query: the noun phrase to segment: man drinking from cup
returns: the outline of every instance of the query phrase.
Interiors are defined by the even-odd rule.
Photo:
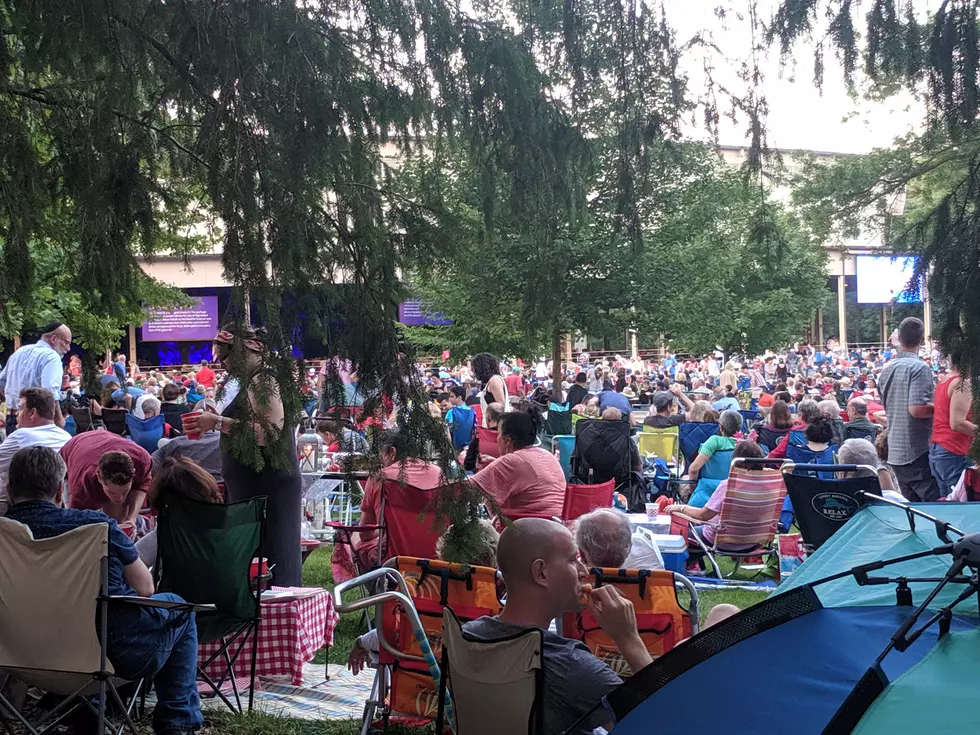
[[[131,527],[134,531],[150,482],[151,458],[147,451],[134,442],[108,431],[90,431],[75,436],[63,446],[60,452],[67,466],[70,508],[100,510],[117,522],[123,530]]]

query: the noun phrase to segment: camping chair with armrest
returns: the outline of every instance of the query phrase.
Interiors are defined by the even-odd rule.
[[[499,458],[500,452],[497,441],[498,435],[497,429],[478,426],[476,429],[476,436],[478,440],[479,453],[493,458]]]
[[[719,514],[714,542],[710,546],[705,542],[693,519],[679,514],[673,516],[680,526],[687,526],[686,532],[695,545],[689,548],[690,554],[707,556],[711,562],[715,576],[721,580],[723,576],[715,557],[724,556],[732,558],[735,562],[732,574],[737,571],[742,560],[747,557],[772,555],[776,553],[774,545],[786,490],[780,468],[786,466],[783,460],[737,458],[732,462],[725,499]],[[675,532],[672,520],[672,533]]]
[[[683,473],[686,473],[690,465],[696,457],[702,444],[710,437],[718,433],[719,429],[717,422],[692,422],[688,421],[679,426],[679,452],[684,461]]]
[[[800,467],[790,465],[783,478],[804,543],[813,550],[817,549],[845,524],[847,520],[865,504],[865,495],[881,495],[876,467],[861,465],[814,465],[807,468],[808,472],[804,474],[799,472]],[[866,476],[839,477],[837,473],[865,471]]]
[[[566,523],[573,522],[581,516],[598,508],[607,508],[612,506],[615,489],[615,480],[610,480],[604,483],[591,485],[571,484],[566,485],[566,490],[563,505],[561,520]]]
[[[0,517],[0,557],[4,571],[0,576],[0,631],[0,669],[28,685],[66,698],[33,726],[0,691],[0,722],[10,715],[33,735],[50,732],[79,707],[87,707],[99,718],[96,733],[121,733],[126,729],[137,735],[133,715],[143,682],[137,682],[125,701],[119,690],[124,680],[116,676],[107,655],[108,623],[108,602],[190,611],[206,612],[210,607],[138,597],[117,597],[108,595],[108,562],[109,528],[107,523],[88,524],[51,538],[35,540],[28,526],[12,520]],[[112,722],[107,713],[111,701],[119,712],[121,722]]]
[[[95,426],[93,416],[90,409],[74,405],[69,406],[69,412],[71,416],[75,421],[76,427],[76,434],[94,430]]]
[[[571,458],[574,450],[575,440],[575,436],[570,434],[552,436],[552,443],[553,451],[557,453],[558,459],[564,473],[567,482],[571,477]]]
[[[679,643],[697,633],[699,623],[698,594],[693,584],[683,575],[669,571],[629,569],[593,568],[589,572],[594,589],[604,585],[613,586],[633,604],[638,632],[652,658],[659,658]],[[623,679],[632,676],[629,667],[613,641],[602,629],[587,609],[576,613],[566,613],[561,620],[561,635],[582,642],[598,658],[608,665]],[[677,593],[680,586],[690,594],[690,606],[686,609],[680,604]]]
[[[263,558],[266,533],[266,497],[261,497],[230,504],[210,504],[169,493],[162,498],[157,527],[158,554],[154,569],[159,591],[176,593],[186,600],[214,605],[213,612],[198,615],[197,622],[199,644],[220,640],[220,648],[198,667],[198,675],[233,712],[243,712],[234,666],[247,645],[251,644],[249,668],[249,712],[253,705],[260,619],[260,591],[251,578],[252,560]],[[224,662],[217,682],[206,672],[220,656]],[[222,685],[230,678],[235,704],[222,692]]]
[[[444,609],[443,626],[442,671],[436,732],[443,732],[443,706],[447,709],[451,698],[458,732],[468,735],[498,735],[503,732],[512,735],[539,735],[544,732],[543,715],[544,707],[543,630],[532,628],[510,637],[494,641],[485,641],[472,638],[465,633],[452,607],[448,606]]]
[[[756,409],[741,409],[737,412],[742,416],[742,431],[746,432],[750,429],[752,424],[762,419],[762,412]]]
[[[123,436],[127,435],[128,431],[126,416],[129,412],[124,408],[102,408],[101,418],[106,430]]]
[[[651,454],[672,463],[675,469],[679,467],[679,427],[656,428],[644,426],[641,432],[635,436],[641,457],[646,457]]]
[[[357,577],[384,563],[388,559],[399,556],[412,556],[422,558],[436,558],[436,544],[446,525],[441,525],[432,507],[432,503],[445,486],[428,490],[419,489],[388,478],[381,485],[379,523],[374,525],[346,525],[329,521],[326,525],[334,529],[334,543],[350,546]],[[353,536],[354,532],[377,532],[377,551],[370,551],[370,563],[366,565],[354,550]]]
[[[147,418],[141,419],[134,414],[127,412],[124,417],[130,437],[145,450],[152,454],[158,447],[158,441],[164,437],[166,418],[161,414]]]
[[[629,478],[632,471],[631,437],[631,427],[627,420],[614,421],[599,419],[584,419],[578,423],[571,461],[572,480],[584,484],[596,484],[615,479],[617,486]]]
[[[980,501],[980,470],[973,468],[967,468],[961,477],[964,484],[964,490],[967,502],[975,502]]]
[[[497,571],[483,567],[458,565],[440,561],[410,557],[398,557],[388,561],[384,566],[337,585],[334,590],[335,607],[340,614],[374,608],[378,622],[379,663],[371,693],[365,703],[362,717],[361,734],[384,732],[392,715],[403,715],[415,721],[430,720],[436,715],[439,674],[436,651],[441,644],[442,610],[449,602],[459,606],[467,620],[499,613],[502,607],[497,596]],[[364,588],[368,594],[353,600],[347,593],[355,588]]]

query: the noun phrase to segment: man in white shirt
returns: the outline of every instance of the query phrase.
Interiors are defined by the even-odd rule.
[[[0,445],[0,516],[6,513],[7,499],[8,471],[13,456],[22,448],[33,446],[43,446],[58,451],[71,439],[71,435],[55,423],[55,409],[57,405],[50,391],[40,387],[28,387],[20,391],[17,415],[17,429],[9,435]]]
[[[23,346],[14,352],[7,364],[0,373],[0,387],[7,399],[6,434],[11,435],[17,426],[17,399],[22,389],[32,387],[44,388],[50,392],[55,402],[54,423],[61,427],[65,425],[60,406],[63,371],[63,357],[71,349],[72,331],[65,325],[59,322],[53,322],[42,328],[42,335],[37,343]]]

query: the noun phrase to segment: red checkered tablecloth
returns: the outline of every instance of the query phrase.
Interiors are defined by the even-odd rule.
[[[303,684],[303,665],[312,660],[319,650],[332,644],[334,630],[339,620],[330,592],[320,589],[311,594],[311,588],[294,588],[272,587],[275,592],[296,592],[297,598],[262,600],[256,671],[257,676],[288,676],[294,686]],[[251,650],[251,637],[235,664],[236,673],[240,677],[248,674]],[[203,665],[205,661],[220,650],[220,641],[199,645],[199,664]],[[205,671],[215,681],[222,676],[224,658],[220,656]],[[229,656],[233,657],[241,644],[237,641],[229,647]]]

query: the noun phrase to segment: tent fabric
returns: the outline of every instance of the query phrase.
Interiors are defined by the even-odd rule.
[[[779,587],[777,595],[861,565],[924,551],[942,545],[933,524],[922,518],[915,518],[915,532],[910,531],[907,515],[901,508],[873,504],[860,510],[797,569],[790,578]],[[895,605],[895,585],[859,586],[852,576],[816,586],[815,590],[824,607]],[[968,532],[980,528],[980,504],[943,502],[915,505],[917,509],[948,522],[953,526]],[[889,566],[875,574],[880,576],[943,577],[952,562],[950,555],[923,558]],[[962,585],[948,585],[929,606],[934,609],[947,605],[962,592]],[[937,583],[910,583],[915,604],[920,604]],[[977,601],[969,598],[954,610],[959,615],[977,616]]]
[[[870,707],[853,731],[857,735],[893,735],[900,732],[976,732],[980,721],[975,705],[977,701],[975,671],[976,663],[980,658],[980,630],[974,629],[968,631],[952,632],[939,641],[928,654],[896,680],[886,690]],[[929,707],[923,707],[923,702],[929,702]]]
[[[782,623],[774,618],[773,626],[723,649],[656,689],[616,723],[616,735],[630,735],[655,732],[719,732],[732,730],[732,723],[739,723],[735,731],[742,735],[768,735],[785,730],[801,735],[821,733],[857,683],[874,662],[911,609],[892,607],[819,609]],[[939,629],[934,625],[904,653],[886,657],[884,671],[893,680],[921,660],[935,645]],[[668,665],[672,658],[685,655],[685,648],[702,636],[674,649],[647,668]],[[702,633],[705,638],[728,624],[738,625],[736,617]],[[760,677],[771,680],[760,697],[755,695]],[[969,625],[954,617],[954,629],[967,630]],[[646,670],[620,690],[639,680],[650,680]],[[608,697],[611,706],[617,698],[615,692]],[[917,719],[921,720],[931,714],[927,709]],[[747,681],[749,689],[738,684]]]

